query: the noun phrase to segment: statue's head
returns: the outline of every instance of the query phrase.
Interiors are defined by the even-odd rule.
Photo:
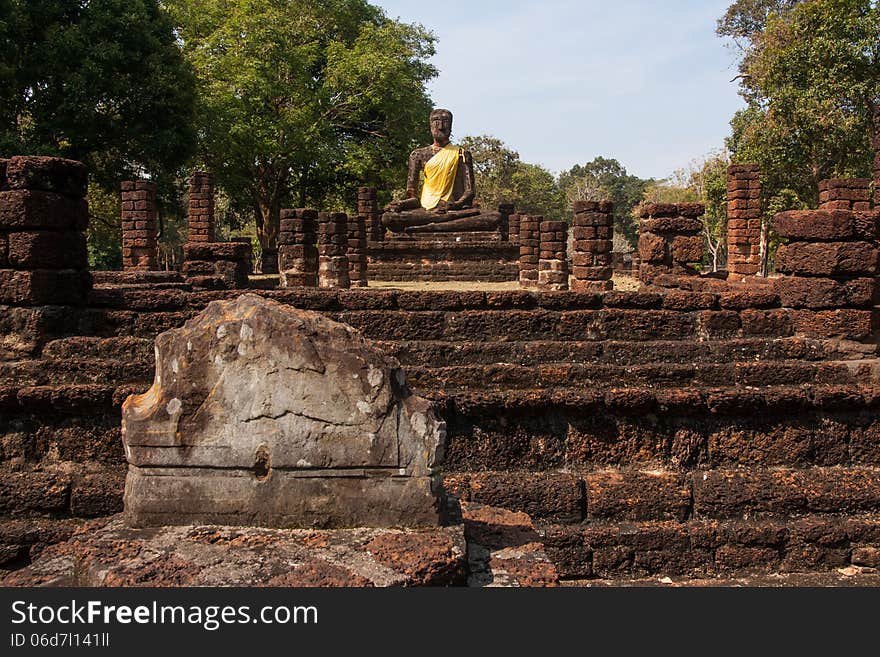
[[[430,115],[430,124],[431,134],[434,139],[439,142],[449,140],[451,135],[453,116],[448,109],[433,109]]]

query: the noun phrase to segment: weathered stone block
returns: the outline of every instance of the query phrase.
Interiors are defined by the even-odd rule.
[[[701,231],[703,226],[702,222],[698,219],[680,216],[674,216],[670,217],[660,217],[643,219],[640,224],[640,230],[658,233],[697,233]]]
[[[868,226],[862,222],[857,226],[855,213],[843,210],[806,210],[804,211],[790,211],[779,213],[774,217],[773,224],[775,230],[779,236],[793,240],[820,241],[830,241],[860,239],[875,239],[876,231],[873,226]]]
[[[187,243],[183,245],[185,260],[204,260],[208,261],[219,260],[244,260],[250,257],[252,250],[251,244],[239,242],[226,242],[222,243]]]
[[[85,200],[66,197],[52,192],[25,190],[0,191],[0,229],[11,230],[45,229],[54,230],[73,230],[84,231],[88,225],[88,208]]]
[[[878,249],[871,243],[863,242],[812,243],[808,242],[795,242],[779,247],[776,259],[776,268],[780,273],[809,276],[844,276],[873,275],[877,272],[878,258]]]
[[[650,232],[642,232],[639,237],[638,248],[640,257],[643,262],[658,263],[664,262],[666,258],[666,242],[663,237]]]
[[[26,231],[8,233],[8,261],[10,266],[17,269],[87,269],[86,234],[76,231]]]
[[[6,270],[0,270],[0,303],[4,304],[33,306],[44,305],[81,305],[85,302],[88,291],[91,286],[91,278],[88,272],[75,270]]]
[[[704,249],[703,237],[700,234],[695,236],[677,236],[672,241],[672,259],[677,262],[684,263],[696,263],[702,261]]]
[[[705,211],[705,205],[698,203],[681,203],[677,204],[661,203],[643,205],[639,209],[639,214],[641,218],[656,217],[668,218],[687,217],[698,217],[703,215]]]
[[[844,282],[823,278],[807,278],[784,276],[773,280],[772,285],[779,296],[783,306],[794,308],[808,308],[812,309],[835,308],[845,306],[870,307],[876,304],[877,289],[876,280],[872,278],[859,278]]]
[[[41,190],[81,198],[86,195],[88,171],[85,165],[77,161],[59,158],[36,156],[14,156],[7,161],[6,174],[7,184],[10,189],[20,189]]]
[[[445,443],[445,424],[437,419],[429,402],[410,394],[397,362],[372,346],[357,331],[311,312],[293,309],[252,294],[234,300],[214,302],[186,325],[158,336],[155,383],[146,394],[129,398],[123,406],[123,438],[130,467],[126,485],[125,504],[129,523],[139,526],[201,522],[296,527],[391,526],[429,526],[440,522],[443,496],[439,473]]]

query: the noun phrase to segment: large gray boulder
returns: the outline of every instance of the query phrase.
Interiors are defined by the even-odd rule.
[[[248,293],[232,301],[215,301],[183,327],[157,336],[155,382],[145,394],[129,397],[123,405],[122,433],[129,467],[125,492],[125,518],[131,526],[190,524],[256,525],[274,527],[420,527],[440,524],[444,505],[440,472],[445,441],[445,423],[437,419],[429,402],[410,393],[397,360],[385,355],[349,326]]]

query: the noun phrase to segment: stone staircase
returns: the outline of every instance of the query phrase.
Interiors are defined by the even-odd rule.
[[[435,400],[448,425],[447,487],[464,501],[530,514],[560,577],[575,582],[655,577],[706,578],[778,573],[880,568],[880,437],[877,345],[863,322],[844,322],[816,311],[787,309],[771,291],[741,288],[715,293],[662,290],[625,293],[431,292],[295,290],[264,291],[260,294],[352,324],[402,361],[413,389]],[[0,363],[0,426],[3,478],[0,541],[23,559],[30,546],[57,539],[59,523],[27,535],[13,531],[26,517],[67,521],[115,512],[120,506],[124,461],[119,433],[119,405],[129,393],[143,391],[152,381],[153,338],[161,331],[181,325],[212,300],[234,297],[238,292],[191,292],[167,280],[163,289],[137,282],[98,286],[77,318],[78,335],[52,338],[28,355]]]

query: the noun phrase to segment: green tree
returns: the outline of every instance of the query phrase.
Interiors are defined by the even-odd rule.
[[[727,206],[727,170],[729,163],[729,157],[726,151],[716,151],[697,161],[687,170],[687,187],[693,191],[699,202],[704,204],[705,210],[702,220],[704,226],[703,233],[706,242],[708,266],[716,273],[726,263]]]
[[[773,15],[781,16],[786,14],[803,0],[736,0],[727,10],[723,17],[718,20],[716,32],[720,35],[732,38],[742,49],[747,49],[755,36],[763,32],[769,17]]]
[[[702,158],[695,160],[686,167],[675,171],[670,177],[659,181],[653,181],[645,187],[642,203],[702,203],[705,207],[705,212],[701,219],[704,225],[703,234],[706,243],[707,253],[706,263],[711,270],[717,272],[726,261],[727,203],[727,170],[729,163],[729,156],[724,150],[713,152]],[[637,218],[638,213],[637,208],[632,215]]]
[[[490,135],[464,136],[458,143],[470,151],[473,157],[477,197],[484,208],[497,208],[500,203],[512,203],[518,212],[542,215],[549,219],[565,219],[564,198],[561,194],[552,173],[540,165],[523,162],[517,152],[511,149],[501,140]]]
[[[118,193],[109,192],[95,183],[90,183],[88,189],[89,216],[90,220],[87,235],[87,243],[89,266],[91,270],[111,270],[120,269],[122,265],[120,215],[121,217],[121,201]]]
[[[755,20],[741,28],[719,26],[719,34],[743,37],[745,45],[740,67],[740,92],[748,106],[733,117],[728,147],[735,162],[755,162],[761,164],[767,207],[783,207],[785,198],[795,205],[803,203],[814,205],[817,201],[817,183],[831,176],[868,176],[873,152],[869,144],[871,111],[880,98],[880,4],[867,0],[812,0],[801,2],[768,2],[746,3],[742,0],[730,8],[751,4],[771,6],[773,10],[755,14]]]
[[[615,205],[614,218],[615,233],[623,235],[631,246],[636,244],[638,231],[637,224],[633,217],[633,209],[642,201],[645,191],[653,181],[639,178],[630,174],[626,170],[615,158],[596,157],[594,160],[582,166],[576,165],[566,172],[560,174],[558,184],[569,207],[575,200],[594,200],[611,199]]]
[[[31,153],[63,156],[84,161],[89,167],[93,178],[107,190],[114,189],[119,180],[137,173],[168,177],[194,153],[194,79],[175,42],[172,25],[155,0],[0,0],[0,154]]]
[[[388,188],[405,173],[404,162],[413,147],[428,140],[428,116],[431,105],[424,86],[437,72],[426,60],[434,53],[433,36],[422,27],[389,20],[380,9],[362,0],[311,1],[307,0],[169,0],[167,4],[177,25],[183,51],[197,72],[199,89],[198,122],[201,142],[200,157],[228,194],[235,211],[253,211],[259,240],[264,250],[275,251],[281,205],[350,206],[355,186],[367,184]]]

